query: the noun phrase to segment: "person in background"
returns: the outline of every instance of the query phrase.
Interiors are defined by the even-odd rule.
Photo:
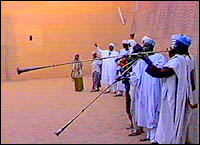
[[[76,63],[73,63],[72,68],[71,76],[73,80],[75,83],[75,90],[78,91],[82,91],[84,89],[83,80],[83,76],[82,63],[79,59],[79,54],[76,54],[74,58],[74,61],[72,61]]]
[[[134,49],[134,46],[138,43],[134,40],[135,36],[135,33],[131,33],[128,41],[129,43],[129,47],[130,53],[134,52],[133,47]]]
[[[110,49],[108,50],[102,50],[96,43],[95,45],[97,52],[100,53],[100,54],[102,58],[107,57],[114,57],[112,58],[103,59],[102,68],[102,74],[101,79],[102,83],[106,85],[106,87],[110,85],[116,80],[117,76],[117,62],[116,64],[115,59],[119,56],[119,52],[118,52],[114,50],[115,46],[115,44],[111,43],[110,43],[108,47]],[[109,90],[104,93],[110,93],[112,89],[113,93],[116,93],[116,86],[115,84],[111,86]]]
[[[101,86],[101,81],[100,83],[101,79],[101,72],[102,60],[93,60],[91,64],[92,68],[92,88],[91,92],[95,92],[99,91],[99,89]],[[93,59],[96,59],[101,58],[97,56],[97,52],[93,51],[92,53]]]

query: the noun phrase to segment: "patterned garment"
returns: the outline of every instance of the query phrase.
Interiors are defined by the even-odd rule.
[[[83,75],[82,67],[82,63],[79,61],[73,61],[78,63],[74,63],[72,66],[72,71],[71,76],[73,79],[76,78],[81,78]]]
[[[100,86],[101,88],[101,82],[100,84],[101,76],[100,72],[96,72],[96,71],[92,73],[92,79],[93,85],[92,89],[94,90],[99,88]]]

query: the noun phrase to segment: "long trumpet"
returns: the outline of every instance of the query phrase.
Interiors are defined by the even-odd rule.
[[[42,69],[46,68],[59,66],[72,64],[77,63],[79,63],[77,62],[66,62],[68,63],[64,63],[52,65],[43,66],[35,67],[25,68],[21,68],[17,67],[17,74],[20,75],[22,73],[35,70]],[[130,56],[145,55],[145,54],[156,53],[167,52],[170,50],[166,50],[164,51],[154,51],[144,52],[132,53],[128,55]],[[114,56],[110,57],[98,58],[93,59],[89,59],[81,61],[78,61],[81,62],[90,62],[96,60],[102,60],[106,59],[120,57],[124,57],[122,56]]]
[[[17,67],[17,74],[19,75],[24,72],[36,70],[41,69],[52,67],[60,66],[65,65],[77,63],[82,62],[87,62],[97,60],[101,60],[110,58],[114,58],[118,56],[114,56],[112,57],[107,57],[101,58],[91,59],[75,62],[70,62],[58,64],[52,65],[43,66],[35,67],[25,68],[21,68]]]
[[[97,97],[93,100],[83,109],[82,109],[80,113],[79,113],[71,120],[63,127],[55,132],[53,133],[57,136],[59,136],[68,126],[82,114],[87,108],[91,105],[102,95],[114,84],[119,80],[116,79],[113,83],[106,87]],[[137,60],[133,60],[126,65],[126,66],[129,65],[131,65],[120,75],[122,76],[131,69],[133,65],[137,63],[138,59]]]

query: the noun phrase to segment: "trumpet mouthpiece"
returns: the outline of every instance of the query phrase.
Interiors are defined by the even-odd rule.
[[[59,133],[57,132],[53,133],[57,136],[59,136]]]
[[[17,74],[20,75],[21,71],[20,72],[19,67],[17,67]]]

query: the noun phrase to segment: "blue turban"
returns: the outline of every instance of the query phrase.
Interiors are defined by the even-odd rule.
[[[171,38],[172,42],[177,40],[181,42],[185,45],[189,47],[190,46],[192,41],[190,37],[186,35],[180,34],[175,34],[171,36]]]

